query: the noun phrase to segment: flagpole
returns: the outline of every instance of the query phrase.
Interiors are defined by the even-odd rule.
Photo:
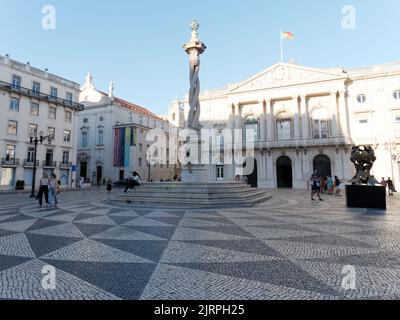
[[[283,41],[282,30],[280,30],[280,38],[281,54],[281,63],[283,63]]]

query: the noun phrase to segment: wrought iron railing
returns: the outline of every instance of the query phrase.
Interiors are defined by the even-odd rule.
[[[24,166],[27,167],[33,167],[34,165],[34,161],[25,159],[24,162]],[[37,160],[36,163],[36,167],[40,166],[39,165],[39,160]]]
[[[0,81],[0,90],[3,90],[23,95],[29,97],[33,97],[47,102],[51,102],[58,105],[71,108],[77,111],[83,111],[84,107],[82,104],[52,96],[51,94],[47,94],[34,90],[26,88],[10,83]]]
[[[2,166],[18,166],[19,164],[19,159],[11,158],[2,158],[1,162]]]

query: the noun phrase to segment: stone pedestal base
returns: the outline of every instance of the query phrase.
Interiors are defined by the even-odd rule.
[[[386,210],[386,191],[384,187],[376,186],[364,186],[346,185],[346,198],[347,206],[353,208],[381,209]]]
[[[182,168],[181,181],[184,183],[207,183],[208,181],[207,167],[204,165],[192,165],[191,171],[191,173],[187,167]]]

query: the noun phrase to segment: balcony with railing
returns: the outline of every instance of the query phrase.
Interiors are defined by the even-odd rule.
[[[60,168],[63,169],[70,169],[72,166],[72,162],[60,162]]]
[[[1,163],[2,166],[5,167],[12,167],[19,166],[19,159],[11,158],[2,158]]]
[[[30,168],[34,167],[34,161],[26,159],[24,161],[24,167]],[[37,160],[36,163],[36,167],[40,166],[39,165],[39,160]]]
[[[44,160],[43,163],[43,167],[46,168],[56,168],[57,166],[57,162],[55,161]]]
[[[0,81],[0,89],[9,92],[18,94],[32,98],[36,98],[42,101],[50,102],[60,106],[67,107],[72,109],[76,111],[83,111],[84,107],[83,105],[78,103],[67,100],[52,96],[50,94],[46,94],[41,92],[26,88],[6,82]]]

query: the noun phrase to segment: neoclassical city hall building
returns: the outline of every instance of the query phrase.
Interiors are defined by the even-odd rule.
[[[278,63],[248,79],[222,89],[205,91],[201,95],[201,121],[204,128],[221,130],[226,129],[255,129],[255,170],[248,178],[253,186],[272,188],[305,188],[307,180],[315,169],[323,176],[336,175],[341,179],[348,180],[354,176],[354,167],[350,160],[350,152],[353,144],[364,144],[373,146],[377,157],[373,172],[377,179],[392,177],[396,185],[400,185],[400,63],[391,63],[366,67],[349,69],[341,68],[317,69],[290,63]],[[234,166],[223,163],[223,159],[209,168],[208,177],[210,181],[231,181],[235,179]],[[181,101],[173,101],[171,108],[184,110],[187,118],[189,108],[187,100]]]

